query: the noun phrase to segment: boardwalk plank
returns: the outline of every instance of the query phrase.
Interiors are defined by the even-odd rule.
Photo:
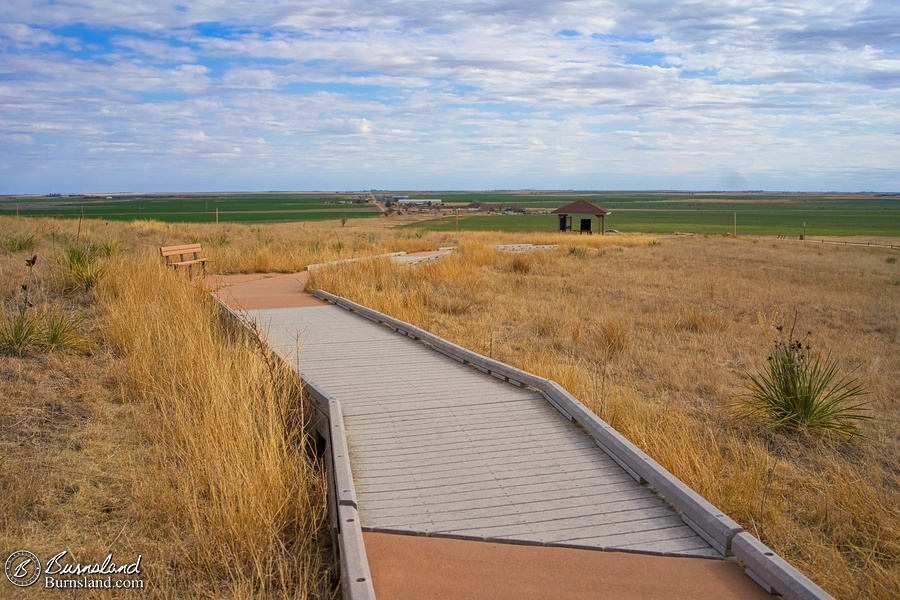
[[[393,517],[406,517],[412,522],[426,515],[439,514],[445,519],[452,519],[454,515],[459,515],[461,519],[489,515],[519,514],[530,515],[536,520],[541,514],[551,511],[566,508],[590,507],[643,497],[643,491],[635,489],[626,483],[618,490],[609,490],[602,494],[588,493],[581,489],[571,490],[572,494],[554,495],[541,499],[530,497],[527,503],[516,502],[517,496],[504,496],[496,498],[474,500],[465,502],[414,504],[410,503],[397,506],[386,506],[382,508],[368,511],[369,517],[383,523],[382,518]]]

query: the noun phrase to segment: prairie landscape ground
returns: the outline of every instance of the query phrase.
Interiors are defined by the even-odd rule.
[[[404,268],[382,260],[316,270],[310,283],[413,323],[478,352],[556,380],[625,435],[838,598],[891,598],[900,587],[900,489],[897,378],[900,373],[900,267],[895,250],[822,246],[755,237],[622,235],[618,236],[429,232],[388,227],[389,220],[248,225],[4,218],[0,220],[0,296],[6,325],[21,309],[22,285],[31,278],[29,315],[39,326],[31,348],[2,360],[0,549],[30,548],[38,553],[68,547],[85,557],[144,553],[149,592],[161,597],[328,597],[331,593],[322,469],[303,451],[302,410],[290,376],[274,369],[253,343],[222,328],[198,278],[177,277],[160,264],[158,246],[200,241],[212,273],[295,272],[309,264],[350,257],[457,246],[456,252],[432,264]],[[735,406],[746,393],[746,373],[763,368],[778,327],[796,318],[814,350],[828,353],[867,386],[870,421],[861,423],[858,437],[772,429],[760,420],[737,419]],[[66,247],[92,247],[96,279],[67,267]],[[69,317],[74,331],[69,344],[50,345],[46,332],[51,312]],[[492,249],[496,243],[559,244],[558,250],[519,254]],[[32,271],[24,261],[38,255]]]
[[[471,234],[459,237],[459,251],[440,261],[413,268],[398,267],[384,260],[313,272],[310,284],[403,319],[483,354],[555,380],[675,474],[839,598],[890,598],[900,589],[900,514],[897,509],[899,451],[896,378],[900,370],[900,331],[896,317],[900,303],[900,281],[893,251],[863,251],[754,238],[613,236],[588,238],[576,236]],[[735,405],[746,392],[746,374],[764,367],[779,325],[790,326],[794,317],[815,351],[831,352],[845,374],[853,372],[872,392],[866,397],[873,420],[863,424],[854,439],[825,434],[770,430],[763,422],[737,419]],[[516,240],[538,244],[559,243],[560,250],[525,254],[500,253],[489,244]]]

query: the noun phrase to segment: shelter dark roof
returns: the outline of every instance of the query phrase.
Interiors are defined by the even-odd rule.
[[[605,209],[583,199],[578,200],[555,210],[550,214],[564,214],[562,215],[577,214],[607,215],[611,212]]]

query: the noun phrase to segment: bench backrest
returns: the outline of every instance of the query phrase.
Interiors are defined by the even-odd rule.
[[[193,254],[193,258],[196,259],[201,251],[201,246],[200,242],[195,244],[190,244],[174,246],[162,247],[160,248],[161,256],[166,258],[166,263],[170,263],[170,257],[174,256],[178,256],[182,257],[187,254]]]

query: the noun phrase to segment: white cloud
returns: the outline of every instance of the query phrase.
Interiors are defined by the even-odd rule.
[[[157,3],[59,2],[44,7],[30,0],[9,0],[0,24],[0,151],[6,156],[27,145],[30,161],[53,162],[63,177],[79,178],[79,161],[117,157],[105,171],[125,179],[152,164],[165,164],[200,186],[219,186],[223,160],[230,165],[229,179],[244,188],[287,188],[295,180],[319,188],[346,188],[345,178],[386,180],[388,172],[397,186],[406,186],[403,177],[432,178],[425,187],[473,187],[494,181],[500,187],[528,187],[528,177],[566,188],[578,182],[644,181],[647,170],[663,174],[666,188],[734,172],[750,186],[819,187],[829,172],[841,172],[848,189],[874,188],[868,178],[899,188],[900,74],[900,8],[888,1],[730,0],[715,2],[656,0],[547,0],[371,3],[358,0],[312,0],[303,3],[200,0],[177,10]],[[7,158],[0,191],[43,191],[30,168]]]

